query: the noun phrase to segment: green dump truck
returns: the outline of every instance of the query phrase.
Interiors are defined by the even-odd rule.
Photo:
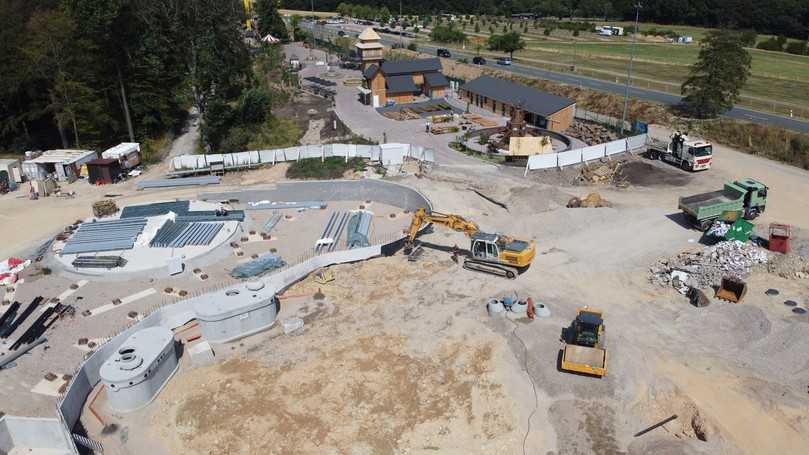
[[[679,201],[679,209],[683,211],[689,221],[701,230],[706,230],[716,220],[722,218],[731,221],[740,216],[749,220],[755,219],[766,207],[768,187],[752,178],[746,178],[741,180],[725,183],[723,190],[699,194],[687,197],[681,197]]]

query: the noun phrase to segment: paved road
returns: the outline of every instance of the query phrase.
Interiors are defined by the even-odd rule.
[[[579,86],[591,89],[624,95],[625,91],[625,85],[593,79],[588,77],[571,74],[554,72],[523,65],[500,66],[495,64],[493,59],[487,59],[487,66],[515,73]],[[809,133],[809,122],[739,107],[735,107],[723,115],[726,117],[754,122],[756,123],[773,125],[788,129],[805,133]],[[630,97],[652,101],[668,105],[675,105],[680,103],[681,97],[671,94],[632,87],[629,92]],[[435,54],[436,46],[418,46],[419,51],[431,54]],[[452,50],[453,57],[465,57],[471,60],[474,54]],[[386,37],[382,39],[382,43],[389,46],[398,43],[398,39]],[[338,30],[320,27],[319,30],[336,35]],[[312,24],[307,24],[310,28]]]

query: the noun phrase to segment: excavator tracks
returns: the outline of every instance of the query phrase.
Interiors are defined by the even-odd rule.
[[[519,274],[519,272],[517,268],[506,266],[501,264],[471,259],[466,259],[464,262],[463,267],[468,270],[477,271],[504,277],[510,279],[516,279]]]

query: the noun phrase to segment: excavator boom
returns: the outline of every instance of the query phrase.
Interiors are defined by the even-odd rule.
[[[512,279],[516,277],[519,271],[529,266],[535,255],[535,241],[520,241],[507,236],[483,233],[475,223],[457,215],[429,211],[421,207],[414,214],[409,228],[405,251],[408,255],[412,250],[417,235],[422,226],[429,223],[444,226],[455,231],[465,233],[471,240],[471,249],[472,257],[464,260],[464,268],[477,271],[499,275]]]

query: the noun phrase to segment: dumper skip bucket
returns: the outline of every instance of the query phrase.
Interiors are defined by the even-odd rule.
[[[719,299],[729,301],[735,303],[739,303],[745,297],[747,290],[747,285],[745,282],[732,278],[723,278],[720,287],[714,296]]]

